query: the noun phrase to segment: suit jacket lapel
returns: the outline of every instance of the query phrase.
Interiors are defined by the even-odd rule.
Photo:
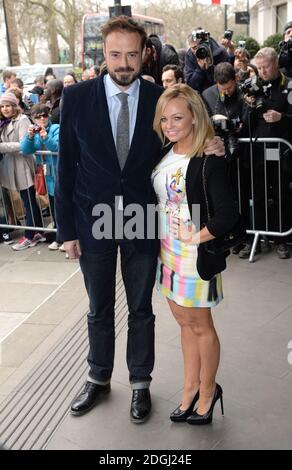
[[[112,160],[116,168],[120,170],[114,139],[113,137],[111,124],[109,116],[109,111],[106,97],[104,84],[103,75],[99,78],[95,91],[96,89],[96,98],[92,100],[91,106],[93,115],[97,116],[97,121],[96,125],[99,130],[102,137],[103,143],[107,149],[108,154]],[[99,110],[97,114],[95,107],[97,106]]]

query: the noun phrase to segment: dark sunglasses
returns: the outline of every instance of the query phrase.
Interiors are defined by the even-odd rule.
[[[44,113],[36,115],[33,117],[36,119],[38,119],[42,117],[47,118],[50,116],[48,114]]]

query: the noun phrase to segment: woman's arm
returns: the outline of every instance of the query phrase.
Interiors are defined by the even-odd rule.
[[[46,148],[46,150],[53,152],[58,152],[59,146],[59,125],[57,124],[52,124],[50,129],[45,139],[41,139]]]
[[[208,157],[208,160],[206,164],[206,175],[207,195],[211,213],[211,219],[206,224],[207,229],[215,238],[223,235],[229,231],[236,223],[239,217],[238,209],[234,195],[232,191],[230,179],[227,170],[227,165],[226,160],[214,157]]]
[[[31,140],[28,134],[26,134],[23,138],[20,143],[20,150],[24,153],[22,154],[28,155],[34,153],[39,148],[36,146],[35,139],[35,135]]]
[[[21,152],[20,151],[20,142],[27,133],[28,128],[30,124],[29,120],[26,116],[22,115],[19,120],[20,121],[16,121],[14,125],[17,126],[18,124],[18,141],[2,142],[0,144],[0,152],[5,153]],[[15,131],[13,134],[11,138],[16,139],[17,132],[15,128],[16,133]]]

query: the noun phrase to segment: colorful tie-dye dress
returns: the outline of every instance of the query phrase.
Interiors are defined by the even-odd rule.
[[[221,274],[217,274],[209,282],[201,279],[196,269],[197,251],[197,246],[173,238],[169,229],[171,216],[177,217],[190,224],[191,219],[188,207],[185,186],[186,172],[190,158],[174,153],[172,148],[152,172],[152,181],[159,203],[161,248],[158,262],[157,277],[157,289],[165,296],[174,301],[179,305],[187,307],[212,307],[218,304],[223,298]]]

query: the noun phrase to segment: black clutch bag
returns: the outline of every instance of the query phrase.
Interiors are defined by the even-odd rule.
[[[242,222],[241,217],[239,213],[239,217],[235,225],[225,234],[221,236],[209,241],[202,244],[207,253],[212,255],[221,254],[225,254],[227,257],[230,249],[244,241],[246,236],[246,230]],[[210,207],[207,194],[206,169],[207,156],[205,159],[202,168],[202,176],[204,195],[205,202],[207,215],[209,222],[211,220],[211,216]]]

